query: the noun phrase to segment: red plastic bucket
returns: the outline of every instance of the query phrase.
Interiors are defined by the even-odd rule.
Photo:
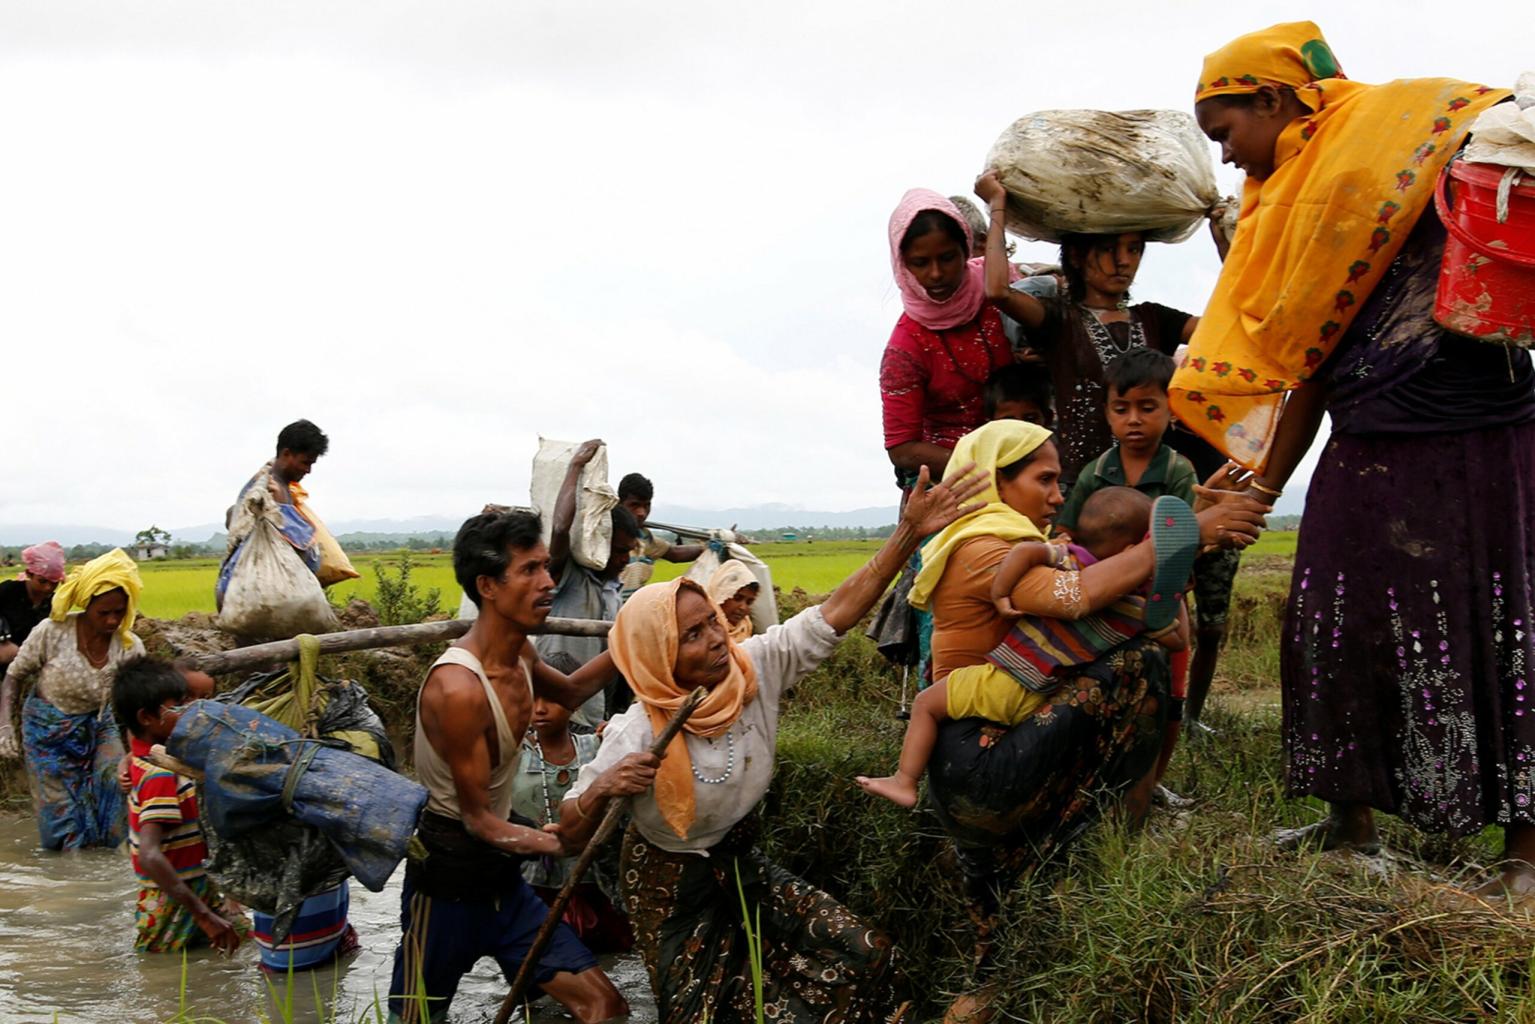
[[[1438,181],[1435,200],[1438,213],[1448,232],[1436,298],[1434,319],[1448,330],[1478,339],[1523,347],[1535,347],[1535,172],[1524,171],[1520,180],[1506,190],[1506,217],[1499,222],[1499,191],[1508,168],[1496,165],[1463,162],[1457,158],[1447,166]],[[1455,185],[1453,207],[1446,191],[1452,177]]]

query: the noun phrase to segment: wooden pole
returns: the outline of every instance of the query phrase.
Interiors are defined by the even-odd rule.
[[[464,635],[473,624],[473,620],[446,620],[419,624],[376,627],[317,635],[320,654],[331,654],[384,647],[451,641]],[[292,662],[298,658],[299,650],[296,638],[226,651],[192,655],[186,659],[193,668],[212,674],[233,673]],[[585,619],[549,618],[536,633],[592,637],[606,637],[612,622]]]
[[[509,992],[503,1001],[495,1018],[495,1024],[507,1024],[511,1014],[523,997],[538,960],[551,938],[577,886],[603,845],[615,830],[624,813],[625,801],[613,798],[609,802],[603,817],[562,887],[520,967]],[[674,714],[650,748],[650,753],[659,757],[664,756],[667,747],[708,692],[702,687],[697,687]]]
[[[200,782],[204,780],[204,772],[168,754],[163,744],[154,744],[151,748],[146,760],[159,767]]]

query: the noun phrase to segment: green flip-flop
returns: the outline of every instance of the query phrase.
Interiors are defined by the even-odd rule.
[[[1160,630],[1175,621],[1181,596],[1188,584],[1199,547],[1199,529],[1197,520],[1188,504],[1175,496],[1165,495],[1155,499],[1152,509],[1150,532],[1155,551],[1156,566],[1145,607],[1145,624],[1148,631]]]

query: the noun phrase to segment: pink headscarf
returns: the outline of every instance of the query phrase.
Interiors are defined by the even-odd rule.
[[[57,541],[49,541],[22,550],[22,561],[27,574],[37,578],[58,582],[64,579],[65,551]]]
[[[953,295],[941,302],[934,301],[906,267],[901,255],[901,243],[912,222],[924,211],[937,211],[953,219],[964,233],[968,246],[973,254],[974,242],[964,217],[950,200],[936,192],[926,189],[912,189],[905,194],[889,220],[889,238],[893,273],[907,314],[919,324],[933,330],[944,330],[969,322],[979,313],[985,301],[984,271],[980,260],[970,262],[960,285]]]

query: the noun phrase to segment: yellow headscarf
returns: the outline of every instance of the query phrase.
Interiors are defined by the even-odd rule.
[[[741,589],[748,586],[760,586],[759,582],[746,565],[737,559],[726,560],[710,577],[706,588],[711,599],[721,607]],[[739,623],[732,625],[727,624],[731,639],[739,643],[752,635],[753,624],[749,613]]]
[[[1439,172],[1458,147],[1472,119],[1509,93],[1449,79],[1412,79],[1373,86],[1347,80],[1316,24],[1296,21],[1243,36],[1206,58],[1195,102],[1215,96],[1252,93],[1264,84],[1290,87],[1309,113],[1286,126],[1276,143],[1275,170],[1266,180],[1245,182],[1238,230],[1209,304],[1191,340],[1188,360],[1174,377],[1169,397],[1178,419],[1245,467],[1261,470],[1267,461],[1286,393],[1308,380],[1327,359],[1430,201]]]
[[[921,549],[922,565],[909,594],[909,603],[920,610],[929,607],[933,592],[942,576],[949,557],[960,545],[976,537],[993,536],[1009,541],[1046,539],[1044,533],[1029,519],[1001,501],[996,485],[996,471],[1027,456],[1051,438],[1051,432],[1043,427],[1018,420],[992,421],[963,436],[950,454],[944,479],[955,478],[971,461],[986,475],[986,489],[971,500],[985,502],[984,507],[957,520],[929,540]]]
[[[677,599],[682,588],[690,588],[706,598],[728,632],[728,622],[702,586],[686,578],[650,585],[638,589],[620,609],[607,640],[615,663],[648,714],[655,735],[659,735],[676,709],[683,704],[690,691],[679,686],[673,676],[678,650]],[[722,735],[738,719],[743,708],[755,698],[757,690],[756,672],[748,654],[729,640],[732,664],[729,675],[697,706],[682,731],[708,737]],[[657,773],[653,794],[662,817],[678,836],[685,839],[696,814],[691,759],[681,732],[670,742]]]
[[[142,581],[136,563],[120,549],[115,549],[72,570],[54,593],[49,617],[55,622],[64,622],[72,610],[86,608],[91,599],[114,589],[122,588],[127,598],[126,612],[117,633],[122,643],[127,646],[133,638],[132,630],[135,623],[137,601],[142,588]]]

